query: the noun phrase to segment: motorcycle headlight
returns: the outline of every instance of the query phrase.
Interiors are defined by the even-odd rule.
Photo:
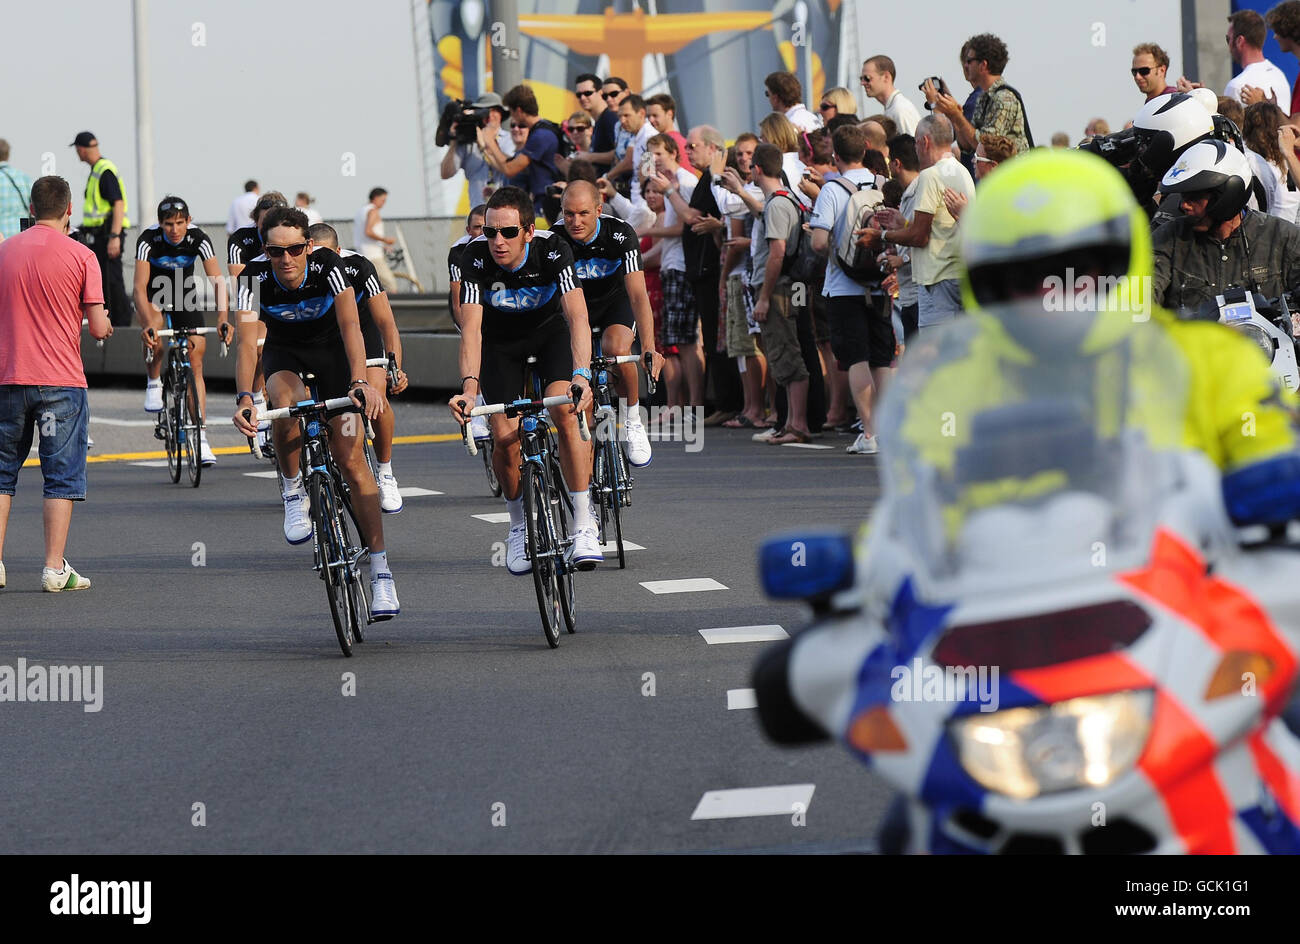
[[[1255,324],[1247,322],[1233,326],[1236,330],[1260,347],[1267,360],[1271,363],[1275,354],[1272,338]]]
[[[952,722],[950,729],[964,771],[988,790],[1026,800],[1043,793],[1106,786],[1132,767],[1139,757],[1150,733],[1153,693],[1149,690],[1135,690],[1102,695],[1081,697],[1049,705],[972,715]]]

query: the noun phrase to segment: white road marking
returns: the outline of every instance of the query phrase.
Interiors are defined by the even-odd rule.
[[[771,624],[767,625],[757,625],[702,629],[698,631],[708,644],[718,644],[775,641],[788,638],[788,634],[780,625]]]
[[[508,523],[510,519],[509,512],[500,512],[496,513],[478,514],[472,515],[473,518],[493,524]]]
[[[754,689],[733,689],[727,691],[727,710],[747,709],[756,708],[756,693]]]
[[[796,813],[807,813],[815,788],[815,784],[794,784],[788,785],[708,791],[703,795],[691,817],[692,820],[732,818],[778,815],[792,816]]]
[[[162,468],[167,467],[168,463],[167,460],[148,460],[144,461],[139,461],[130,463],[135,466],[154,468]]]
[[[784,443],[783,446],[797,448],[819,450],[828,450],[833,448],[832,446],[826,445],[806,443]]]
[[[154,427],[157,425],[156,420],[126,420],[93,416],[89,418],[89,422],[94,423],[122,427]]]
[[[442,492],[418,487],[406,486],[398,488],[399,494],[403,497],[417,497],[442,495]]]
[[[251,477],[275,479],[277,476],[277,472],[273,470],[269,471],[245,472],[244,475]]]
[[[601,549],[602,553],[617,555],[617,541],[609,541],[601,545]],[[646,549],[645,547],[625,539],[623,545],[625,552],[629,551]]]
[[[681,579],[641,582],[641,586],[655,594],[666,594],[715,590],[726,590],[730,588],[711,578],[687,578]]]

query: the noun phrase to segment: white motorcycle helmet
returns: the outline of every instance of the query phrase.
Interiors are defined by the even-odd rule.
[[[1251,194],[1251,187],[1254,177],[1248,160],[1242,152],[1221,140],[1206,140],[1198,143],[1187,149],[1161,180],[1160,190],[1162,194],[1210,192],[1212,197],[1206,211],[1206,217],[1215,223],[1221,223],[1240,213],[1246,206]]]
[[[1193,93],[1169,93],[1158,96],[1145,104],[1134,118],[1133,127],[1144,144],[1139,156],[1140,161],[1154,174],[1163,175],[1179,155],[1192,145],[1212,134],[1214,127],[1212,116],[1216,108],[1207,108],[1202,96],[1195,95],[1195,89]]]

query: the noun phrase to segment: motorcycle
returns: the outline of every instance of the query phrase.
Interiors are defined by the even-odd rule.
[[[1273,374],[1283,388],[1290,391],[1300,390],[1300,347],[1295,340],[1295,316],[1286,293],[1273,301],[1243,288],[1230,288],[1212,300],[1207,300],[1190,317],[1200,320],[1216,320],[1236,330],[1257,344],[1270,363]]]
[[[881,496],[857,553],[849,536],[832,533],[787,535],[769,539],[760,551],[760,574],[770,597],[811,602],[813,623],[763,655],[753,673],[761,724],[778,744],[837,738],[899,794],[881,832],[881,851],[985,854],[1300,853],[1300,740],[1283,718],[1297,678],[1300,643],[1300,556],[1279,534],[1235,530],[1225,511],[1218,471],[1202,456],[1164,443],[1161,431],[1180,428],[1178,404],[1153,402],[1164,385],[1115,384],[1105,371],[1040,369],[1005,378],[1006,394],[961,416],[964,427],[932,435],[914,411],[925,366],[909,375],[906,363],[880,410]]]

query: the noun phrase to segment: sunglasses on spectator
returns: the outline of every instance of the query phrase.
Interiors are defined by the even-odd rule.
[[[614,90],[616,91],[605,92],[601,93],[601,97],[605,99],[617,98],[621,94],[621,90]]]
[[[510,126],[512,129],[516,129],[527,128],[527,124],[520,122],[511,122]]]
[[[866,84],[871,81],[870,77],[864,75],[860,75],[860,81],[862,84]]]
[[[973,156],[974,161],[980,163],[986,163],[995,164],[998,163],[994,160],[986,157],[980,156],[977,154]]]
[[[297,257],[303,254],[307,247],[306,242],[284,247],[268,245],[264,246],[264,250],[269,257],[274,258],[281,258],[286,252],[293,257]]]
[[[516,238],[521,233],[521,226],[517,225],[501,227],[495,227],[484,225],[481,232],[490,240],[495,238],[499,234],[508,239]]]
[[[838,108],[833,103],[827,102],[822,102],[819,106],[819,111],[826,111]]]
[[[1145,77],[1152,71],[1152,67],[1142,67],[1138,68],[1131,68],[1132,75]]]
[[[585,91],[576,91],[575,94],[577,97],[584,98],[589,97],[597,93],[595,90],[589,90]]]

